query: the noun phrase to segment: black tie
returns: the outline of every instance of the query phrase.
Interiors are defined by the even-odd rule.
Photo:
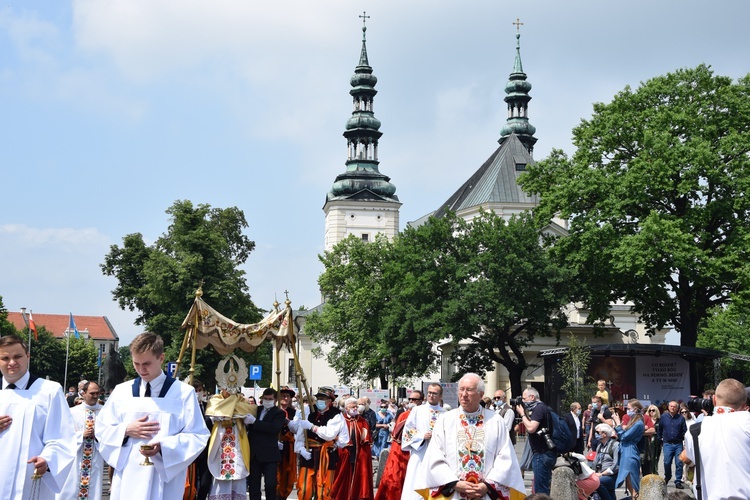
[[[13,383],[11,383],[7,385],[6,389],[10,389],[14,390],[18,387]]]
[[[144,392],[144,397],[151,397],[151,389],[150,382],[147,382],[146,387],[145,394]]]

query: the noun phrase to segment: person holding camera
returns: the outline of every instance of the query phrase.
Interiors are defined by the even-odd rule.
[[[658,438],[662,443],[664,472],[665,484],[670,481],[672,474],[672,463],[674,460],[675,466],[675,488],[679,489],[683,489],[682,478],[682,466],[679,462],[679,456],[683,449],[683,443],[687,428],[685,420],[679,413],[679,404],[675,401],[670,401],[668,405],[668,411],[661,415],[658,431]]]
[[[557,454],[551,439],[552,427],[551,413],[547,405],[540,401],[538,391],[532,386],[523,391],[521,401],[515,400],[517,414],[521,415],[522,421],[528,433],[528,438],[532,452],[532,469],[534,473],[533,489],[535,493],[542,493],[549,494],[552,477],[552,471],[556,462]]]
[[[696,451],[692,430],[686,441],[685,456],[692,463],[696,463],[696,482],[697,498],[710,499],[739,498],[750,498],[750,416],[746,399],[748,395],[743,384],[734,379],[724,379],[717,387],[712,399],[715,405],[713,415],[704,419],[699,425],[698,446]]]

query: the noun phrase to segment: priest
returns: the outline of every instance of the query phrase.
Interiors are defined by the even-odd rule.
[[[61,492],[57,496],[58,500],[76,499],[81,500],[100,500],[102,496],[103,482],[103,469],[104,463],[100,453],[97,438],[95,424],[96,417],[103,406],[98,403],[99,397],[102,393],[99,385],[94,382],[87,381],[83,386],[81,391],[83,402],[70,409],[75,431],[75,438],[77,446],[73,465]]]
[[[118,500],[123,498],[178,499],[183,497],[187,468],[207,444],[209,433],[200,411],[193,387],[167,376],[161,369],[164,359],[164,345],[160,336],[147,332],[139,335],[131,342],[130,349],[133,365],[139,376],[134,380],[117,385],[97,417],[96,426],[101,455],[107,463],[115,469],[111,490],[111,500]]]
[[[423,404],[424,397],[422,391],[416,390],[411,392],[409,396],[409,407],[412,408],[409,416],[405,423],[403,431],[402,449],[409,452],[410,456],[408,462],[401,500],[420,500],[419,496],[415,491],[414,485],[422,479],[425,473],[423,465],[423,461],[431,438],[434,426],[439,416],[446,411],[441,404],[442,394],[442,385],[433,382],[427,389],[427,404]]]
[[[250,470],[250,446],[246,425],[254,423],[257,412],[257,405],[247,402],[241,392],[241,388],[248,377],[248,371],[245,361],[233,354],[220,362],[215,373],[220,392],[209,399],[206,411],[206,415],[213,423],[208,449],[208,467],[213,477],[208,499],[213,500],[240,498],[246,498],[247,480]]]
[[[60,491],[72,465],[75,445],[73,439],[74,431],[69,409],[62,388],[59,384],[29,373],[30,356],[27,344],[17,335],[12,334],[0,337],[0,371],[2,375],[2,389],[0,393],[0,445],[3,480],[0,484],[0,498],[5,499],[37,498],[42,500],[54,498],[54,494]]]
[[[478,375],[469,372],[461,378],[458,384],[459,401],[460,407],[448,412],[437,419],[425,457],[423,484],[419,492],[426,498],[441,498],[495,500],[521,499],[525,497],[525,488],[516,455],[503,419],[492,410],[484,408],[479,404],[484,394],[484,383]]]

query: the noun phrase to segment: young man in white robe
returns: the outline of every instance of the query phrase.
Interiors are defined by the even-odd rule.
[[[97,401],[102,393],[99,385],[94,382],[86,382],[82,388],[82,403],[69,409],[72,417],[75,433],[75,438],[77,446],[73,465],[62,489],[55,497],[59,500],[68,500],[72,499],[85,500],[100,500],[102,496],[103,482],[103,469],[104,463],[99,451],[99,446],[96,435],[95,422],[97,416],[102,407]]]
[[[0,465],[3,471],[3,479],[0,483],[0,498],[5,499],[37,498],[41,500],[52,499],[61,488],[67,477],[73,461],[74,445],[72,418],[62,388],[59,384],[37,377],[29,372],[30,355],[26,343],[16,335],[0,336],[0,371],[2,375],[2,388],[0,396]]]
[[[193,387],[165,375],[161,368],[164,358],[164,348],[162,338],[152,333],[144,333],[137,336],[130,345],[133,364],[139,378],[117,385],[97,417],[96,426],[101,455],[107,463],[115,469],[111,489],[111,499],[181,499],[184,492],[187,468],[207,444],[209,433],[201,413]],[[147,456],[154,466],[142,465]]]
[[[402,437],[402,450],[410,452],[410,456],[408,461],[401,500],[421,500],[420,495],[414,491],[414,485],[417,479],[424,476],[423,460],[431,438],[433,429],[438,417],[446,411],[441,404],[442,388],[439,384],[430,384],[427,389],[427,404],[422,404],[423,397],[421,391],[412,391],[409,396],[409,404],[412,409],[404,425]]]
[[[469,372],[461,378],[458,385],[460,407],[444,414],[437,419],[424,460],[424,476],[417,479],[417,487],[424,497],[482,500],[517,500],[526,496],[524,483],[516,455],[504,420],[492,410],[483,408],[479,403],[484,395],[484,383],[478,375]]]

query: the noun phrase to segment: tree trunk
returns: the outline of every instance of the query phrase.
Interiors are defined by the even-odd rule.
[[[510,362],[512,363],[503,363],[503,366],[508,370],[511,387],[511,394],[513,398],[521,397],[524,389],[522,386],[521,378],[524,367],[520,366],[520,364]]]

